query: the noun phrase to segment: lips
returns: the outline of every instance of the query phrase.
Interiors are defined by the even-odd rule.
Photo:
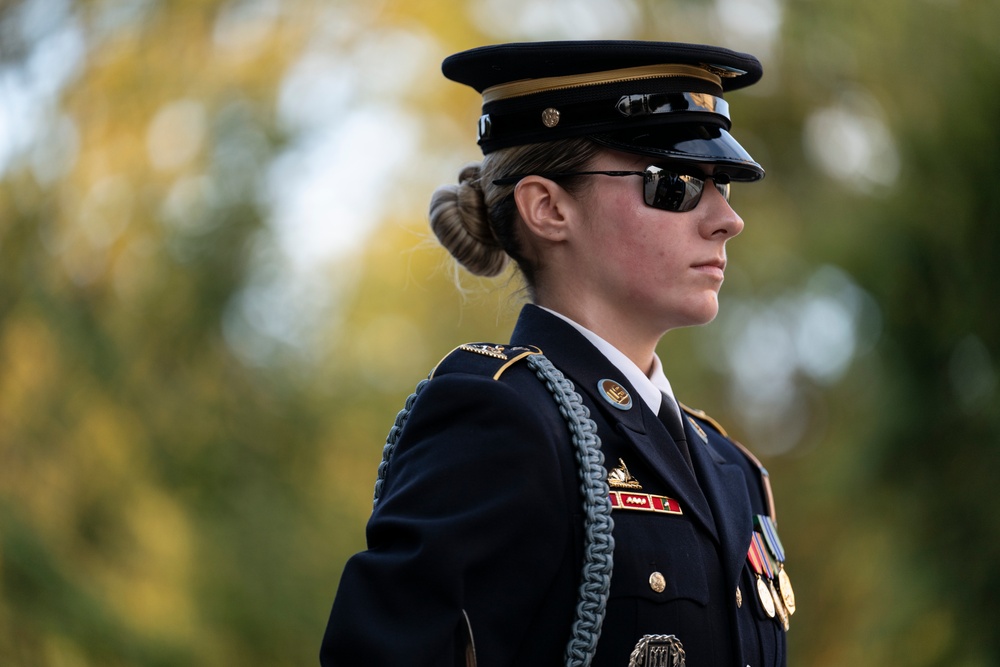
[[[724,258],[712,258],[712,259],[696,263],[692,265],[692,268],[717,268],[721,271],[724,271],[727,263]]]
[[[713,275],[721,279],[724,275],[724,271],[726,266],[726,260],[722,258],[714,258],[691,265],[693,269]]]

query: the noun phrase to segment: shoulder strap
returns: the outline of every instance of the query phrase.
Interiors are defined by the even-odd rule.
[[[588,667],[594,656],[605,614],[613,566],[613,523],[603,454],[596,426],[574,385],[541,353],[533,351],[517,358],[527,357],[528,364],[552,395],[567,423],[579,464],[578,471],[583,497],[585,543],[581,581],[571,636],[566,649],[566,667]],[[375,485],[373,505],[377,505],[388,466],[400,434],[418,395],[430,380],[426,379],[419,383],[397,416],[387,438]]]

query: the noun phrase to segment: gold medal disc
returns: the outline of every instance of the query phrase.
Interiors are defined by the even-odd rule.
[[[796,609],[794,592],[788,575],[782,566],[778,573],[778,585],[784,604],[788,611],[789,615],[794,614]]]
[[[777,618],[786,632],[790,626],[789,618],[789,614],[784,605],[778,592],[770,580],[768,584],[776,612]]]
[[[757,579],[757,588],[758,596],[762,609],[768,617],[774,618],[776,614],[774,599],[768,586],[758,574]]]

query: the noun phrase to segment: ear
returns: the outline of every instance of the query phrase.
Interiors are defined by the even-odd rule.
[[[576,213],[578,204],[572,196],[554,181],[532,174],[522,179],[515,188],[514,197],[520,216],[528,231],[541,241],[558,242],[566,239],[569,223]]]

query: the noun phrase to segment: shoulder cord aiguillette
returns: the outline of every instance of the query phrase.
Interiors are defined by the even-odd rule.
[[[585,541],[584,559],[576,615],[566,653],[566,667],[587,667],[593,659],[604,618],[612,573],[614,542],[612,534],[613,524],[603,453],[595,424],[572,383],[542,355],[533,355],[526,360],[528,364],[552,394],[569,428],[576,451],[581,492],[583,496]]]
[[[414,392],[407,397],[403,409],[397,413],[394,423],[389,432],[382,453],[382,459],[377,469],[377,475],[374,488],[373,509],[378,503],[390,461],[400,434],[418,395],[429,382],[429,378],[420,381],[416,386]]]
[[[567,423],[576,452],[581,492],[583,496],[585,543],[581,583],[572,634],[566,650],[566,667],[588,667],[593,659],[605,614],[612,572],[614,542],[612,534],[613,524],[604,461],[596,426],[572,383],[541,354],[528,356],[527,363],[550,392]],[[373,505],[377,505],[392,454],[417,396],[430,380],[422,380],[406,401],[404,407],[397,415],[383,449],[383,458],[378,468]]]

